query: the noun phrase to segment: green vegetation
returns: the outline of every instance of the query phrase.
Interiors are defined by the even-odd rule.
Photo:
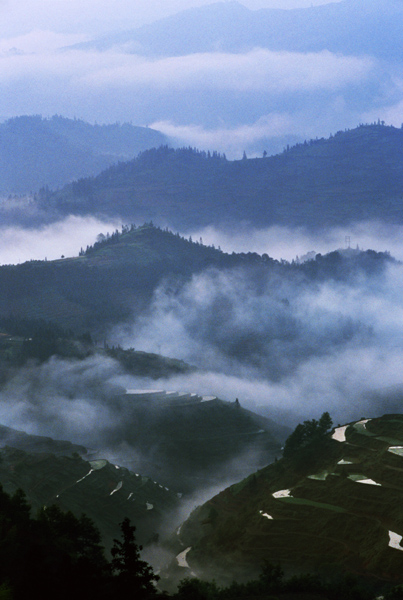
[[[280,600],[284,598],[292,598],[296,600],[300,598],[312,598],[331,600],[374,600],[374,593],[367,584],[349,575],[344,575],[337,577],[322,578],[316,575],[308,574],[299,575],[286,578],[284,572],[280,566],[265,562],[259,578],[243,584],[235,582],[225,587],[221,587],[214,582],[204,581],[196,578],[181,580],[177,593],[173,595],[173,600],[242,600],[255,598],[265,600]]]
[[[330,416],[326,414],[319,420],[306,421],[298,429],[298,437],[293,434],[288,438],[297,442],[290,455],[260,470],[239,483],[225,490],[197,509],[182,526],[180,534],[182,548],[191,548],[187,556],[188,563],[195,572],[208,573],[222,585],[228,585],[229,577],[250,577],[262,561],[277,562],[289,572],[313,572],[323,578],[338,579],[335,574],[350,573],[358,575],[369,582],[369,588],[373,577],[393,585],[401,580],[403,552],[389,545],[390,531],[402,536],[403,465],[401,456],[389,453],[389,442],[359,434],[351,425],[348,430],[346,442],[335,441],[327,431],[331,426]],[[370,431],[388,438],[391,433],[397,438],[403,435],[403,421],[396,415],[388,415],[374,419],[367,424]],[[325,471],[329,474],[324,481],[311,476]],[[370,485],[373,480],[379,485]]]
[[[287,578],[279,565],[265,561],[259,577],[246,583],[233,582],[225,587],[195,578],[182,580],[176,593],[170,596],[160,592],[155,586],[159,579],[149,564],[140,557],[141,548],[136,542],[135,533],[136,529],[126,517],[120,524],[120,539],[114,539],[110,553],[112,559],[107,558],[101,543],[99,532],[93,522],[84,514],[77,518],[71,511],[64,512],[54,505],[41,508],[35,517],[31,516],[31,510],[21,489],[10,496],[0,487],[0,597],[9,600],[25,600],[29,597],[39,597],[45,600],[57,598],[69,600],[74,597],[80,600],[112,600],[123,596],[140,600],[149,600],[170,597],[174,600],[224,600],[252,598],[269,600],[273,598],[307,598],[308,593],[327,600],[373,600],[374,592],[371,586],[349,575],[332,575],[325,577],[310,574],[298,575]],[[388,600],[400,599],[398,587],[390,590],[386,596]]]

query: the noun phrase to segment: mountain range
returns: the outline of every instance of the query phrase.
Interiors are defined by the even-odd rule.
[[[209,154],[191,149],[174,149],[166,147],[146,151],[134,160],[111,167],[95,177],[81,179],[56,192],[45,191],[38,196],[37,207],[42,211],[60,216],[71,214],[117,216],[133,222],[151,218],[161,226],[169,225],[179,229],[191,231],[203,226],[234,227],[241,223],[261,228],[272,225],[303,226],[313,229],[373,220],[397,224],[403,221],[402,206],[403,174],[402,165],[403,130],[379,123],[339,132],[327,139],[312,140],[286,149],[281,154],[261,158],[230,161],[218,153]]]
[[[217,2],[204,6],[190,9],[133,30],[108,35],[74,46],[78,48],[94,48],[104,51],[114,46],[123,46],[126,52],[152,56],[178,56],[195,53],[214,52],[243,52],[257,48],[295,52],[316,52],[325,50],[331,52],[355,55],[373,55],[380,59],[400,61],[403,29],[403,9],[399,0],[347,0],[299,9],[288,10],[264,8],[257,10],[251,10],[234,0],[227,2]]]
[[[56,188],[79,178],[95,174],[112,164],[135,157],[140,151],[166,143],[165,136],[149,128],[133,126],[129,124],[92,125],[79,119],[69,119],[56,115],[48,119],[37,115],[16,117],[0,123],[0,193],[4,195],[29,193],[46,186]]]

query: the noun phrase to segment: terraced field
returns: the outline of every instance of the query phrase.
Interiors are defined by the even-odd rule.
[[[130,391],[114,400],[114,407],[126,415],[124,423],[104,434],[104,440],[113,454],[115,462],[123,464],[132,470],[139,469],[139,455],[141,455],[141,470],[179,492],[192,492],[208,487],[219,485],[223,482],[236,481],[270,462],[281,453],[281,442],[287,435],[286,430],[272,421],[244,409],[235,402],[226,402],[214,397],[205,397],[194,394],[167,393],[163,391]],[[125,448],[122,454],[122,442]]]
[[[67,456],[57,455],[46,452],[29,453],[22,450],[7,446],[0,449],[0,482],[6,492],[11,493],[21,487],[25,492],[34,512],[41,507],[57,504],[64,510],[71,510],[77,517],[84,513],[94,520],[102,535],[103,542],[109,549],[113,539],[120,536],[119,524],[127,515],[137,527],[137,538],[142,544],[155,540],[163,519],[167,514],[178,506],[179,498],[175,493],[156,481],[103,460],[85,461],[77,453]]]
[[[219,577],[229,570],[229,577],[256,573],[264,560],[279,562],[289,571],[324,569],[328,571],[344,570],[385,580],[400,580],[403,567],[403,547],[400,543],[403,535],[403,415],[388,415],[381,418],[364,420],[336,429],[326,437],[312,464],[299,465],[297,470],[293,461],[283,459],[259,471],[240,483],[227,489],[195,511],[181,529],[177,542],[178,551],[188,548],[187,559],[190,568],[197,574],[212,571]],[[237,564],[236,573],[230,565]]]

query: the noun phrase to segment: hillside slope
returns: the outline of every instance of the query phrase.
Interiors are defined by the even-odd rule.
[[[34,192],[45,186],[56,188],[78,178],[95,174],[120,160],[129,160],[145,149],[166,143],[166,137],[155,130],[126,124],[102,125],[92,125],[83,121],[55,116],[49,119],[44,119],[39,116],[23,116],[10,119],[0,124],[0,194],[16,194]]]
[[[109,400],[109,405],[116,415],[124,415],[124,419],[103,431],[101,445],[114,457],[114,461],[133,470],[140,470],[180,493],[199,493],[205,488],[217,487],[223,481],[235,481],[259,467],[273,461],[281,452],[281,445],[289,430],[266,418],[244,409],[236,402],[225,402],[216,397],[206,397],[193,393],[167,393],[163,391],[129,390],[124,394]]]
[[[175,493],[146,476],[132,473],[127,469],[110,463],[106,460],[85,460],[80,454],[89,459],[90,455],[86,449],[69,443],[39,436],[33,436],[7,428],[1,427],[0,454],[0,483],[6,492],[13,493],[20,488],[26,493],[28,501],[35,512],[41,507],[56,504],[63,510],[71,510],[78,518],[83,512],[93,519],[102,534],[103,542],[109,549],[113,539],[119,535],[119,523],[127,516],[136,524],[140,541],[147,544],[157,533],[168,513],[177,509],[180,500]],[[14,445],[3,445],[6,441]],[[6,431],[7,440],[3,435]]]
[[[188,548],[187,558],[190,568],[198,574],[228,576],[254,573],[264,561],[278,562],[290,572],[317,569],[328,573],[344,571],[391,581],[400,580],[403,563],[403,547],[401,543],[403,532],[402,497],[403,491],[402,466],[403,416],[396,414],[373,419],[366,419],[337,428],[323,440],[320,446],[302,449],[293,458],[283,459],[259,471],[236,485],[230,487],[196,510],[181,528],[177,541],[177,550]]]
[[[265,282],[272,290],[271,281],[278,277],[296,287],[315,280],[349,280],[361,273],[371,277],[381,273],[394,260],[386,253],[352,251],[342,256],[337,251],[303,264],[282,264],[265,254],[261,256],[255,253],[227,254],[216,248],[186,239],[149,224],[140,227],[124,228],[123,233],[117,232],[81,252],[79,257],[52,261],[32,261],[17,265],[0,266],[0,318],[41,319],[78,332],[89,331],[97,336],[104,336],[111,326],[134,318],[150,308],[150,303],[157,288],[163,284],[170,294],[175,296],[192,277],[209,269],[216,272],[241,273],[250,280],[251,287],[259,296],[261,283]]]
[[[46,211],[57,211],[61,214],[98,214],[112,216],[120,215],[128,220],[152,219],[161,225],[170,224],[183,230],[209,225],[234,227],[242,221],[258,227],[277,224],[288,226],[324,227],[374,219],[396,223],[403,223],[403,167],[403,129],[374,124],[339,133],[328,139],[319,139],[290,148],[276,156],[230,162],[218,154],[211,155],[189,149],[174,150],[166,148],[145,152],[135,160],[111,168],[94,178],[80,180],[55,193],[45,193],[39,199],[39,206]]]

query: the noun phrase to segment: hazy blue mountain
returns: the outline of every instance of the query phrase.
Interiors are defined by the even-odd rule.
[[[136,156],[139,152],[166,142],[166,137],[154,130],[125,124],[103,125],[92,125],[83,121],[64,118],[58,115],[46,120],[39,116],[24,116],[10,119],[0,124],[0,193],[25,193],[38,190],[43,186],[58,187],[70,181],[96,173],[110,165]]]
[[[209,5],[184,11],[172,16],[134,30],[103,37],[79,46],[84,49],[94,47],[101,51],[116,45],[123,45],[126,51],[145,55],[174,56],[200,52],[243,52],[257,47],[300,52],[316,52],[322,50],[358,55],[367,54],[390,60],[401,61],[403,30],[403,6],[399,0],[346,0],[303,9],[282,10],[278,9],[263,9],[252,11],[235,1],[213,3]]]
[[[59,192],[43,194],[37,205],[47,212],[121,216],[133,222],[139,219],[151,218],[161,225],[168,223],[180,229],[192,229],[207,225],[235,225],[241,221],[260,227],[268,225],[304,226],[313,228],[373,219],[395,223],[403,223],[403,171],[402,166],[403,130],[378,124],[371,124],[347,131],[341,131],[328,139],[312,140],[287,149],[281,154],[265,158],[229,161],[216,153],[212,155],[190,149],[175,150],[164,147],[145,152],[136,159],[110,168],[94,178],[83,179],[68,186]]]

